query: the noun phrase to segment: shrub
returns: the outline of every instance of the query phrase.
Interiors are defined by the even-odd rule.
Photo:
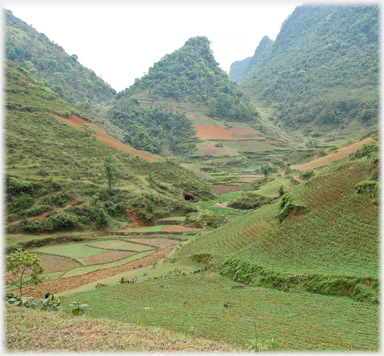
[[[72,214],[66,212],[63,212],[59,213],[55,214],[57,215],[52,215],[48,218],[48,222],[49,226],[52,230],[57,230],[68,229],[76,227],[76,225],[78,221],[78,217]]]

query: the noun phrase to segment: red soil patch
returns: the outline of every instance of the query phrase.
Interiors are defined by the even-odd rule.
[[[175,225],[169,225],[171,226],[167,226],[161,229],[161,231],[170,232],[180,231],[185,232],[190,232],[201,231],[202,229],[187,227]]]
[[[297,170],[306,171],[311,170],[318,167],[323,166],[338,160],[345,158],[349,155],[356,152],[361,149],[364,144],[371,142],[377,142],[370,137],[358,142],[344,148],[339,149],[326,156],[316,159],[306,164],[293,166],[292,168]]]
[[[89,265],[100,264],[104,263],[111,262],[127,257],[133,254],[133,252],[125,251],[112,251],[107,253],[91,256],[86,257],[79,259],[78,260],[78,261],[85,265]]]
[[[209,139],[237,140],[253,139],[258,138],[263,138],[260,131],[254,131],[251,127],[232,128],[228,130],[222,126],[194,125],[197,132],[197,137],[204,140]]]
[[[96,129],[97,133],[96,139],[112,147],[116,148],[120,150],[139,157],[144,159],[150,162],[162,161],[163,159],[149,152],[136,150],[118,141],[107,134],[97,126],[91,123],[86,122],[75,115],[68,119],[63,118],[53,114],[50,114],[54,117],[76,128],[85,131],[79,127],[85,125],[83,124],[88,124],[95,129]]]

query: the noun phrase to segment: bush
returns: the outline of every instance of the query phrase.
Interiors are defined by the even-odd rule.
[[[69,229],[76,227],[76,225],[78,221],[78,217],[72,214],[66,212],[63,212],[59,213],[55,214],[57,215],[52,215],[48,218],[48,222],[49,226],[52,230],[56,230]]]

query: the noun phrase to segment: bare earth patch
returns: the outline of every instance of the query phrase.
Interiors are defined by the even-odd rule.
[[[127,239],[126,241],[142,244],[159,248],[163,248],[177,244],[181,243],[180,242],[180,241],[164,238],[154,238],[152,239]]]
[[[194,125],[197,132],[197,137],[204,140],[209,139],[218,139],[233,140],[238,139],[236,140],[253,139],[263,139],[261,132],[255,131],[250,127],[232,128],[228,130],[222,126]]]
[[[175,225],[169,225],[171,226],[167,226],[162,229],[161,230],[161,231],[172,232],[179,231],[186,232],[190,232],[201,231],[202,229],[187,227]]]
[[[37,253],[37,254],[41,261],[41,265],[45,267],[45,269],[44,273],[49,273],[54,272],[65,271],[75,267],[79,266],[80,264],[70,258],[62,256],[46,254],[41,253]]]
[[[136,156],[138,156],[150,162],[162,161],[162,158],[153,154],[149,152],[136,150],[120,142],[108,135],[102,130],[94,124],[86,122],[75,115],[68,119],[65,119],[59,116],[51,114],[54,117],[78,129],[85,124],[87,124],[97,130],[97,134],[96,139],[120,150]]]
[[[125,251],[113,251],[102,254],[96,255],[95,255],[82,258],[78,259],[78,261],[85,265],[89,265],[100,264],[104,263],[111,262],[127,257],[133,254],[133,252]]]

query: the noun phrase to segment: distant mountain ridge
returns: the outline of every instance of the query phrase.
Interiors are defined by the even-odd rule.
[[[262,61],[257,61],[257,55],[265,44],[262,40],[238,85],[252,95],[257,105],[273,107],[277,123],[289,128],[306,131],[316,138],[335,129],[346,127],[357,119],[359,125],[376,125],[378,117],[379,51],[379,7],[375,5],[303,5],[296,8],[290,16],[285,20],[275,41],[271,44]],[[329,125],[326,130],[320,125]],[[251,65],[257,63],[256,67]]]
[[[250,62],[252,57],[248,57],[244,59],[239,61],[237,61],[232,63],[230,68],[229,75],[232,80],[238,82],[243,75],[248,66],[249,62]]]

